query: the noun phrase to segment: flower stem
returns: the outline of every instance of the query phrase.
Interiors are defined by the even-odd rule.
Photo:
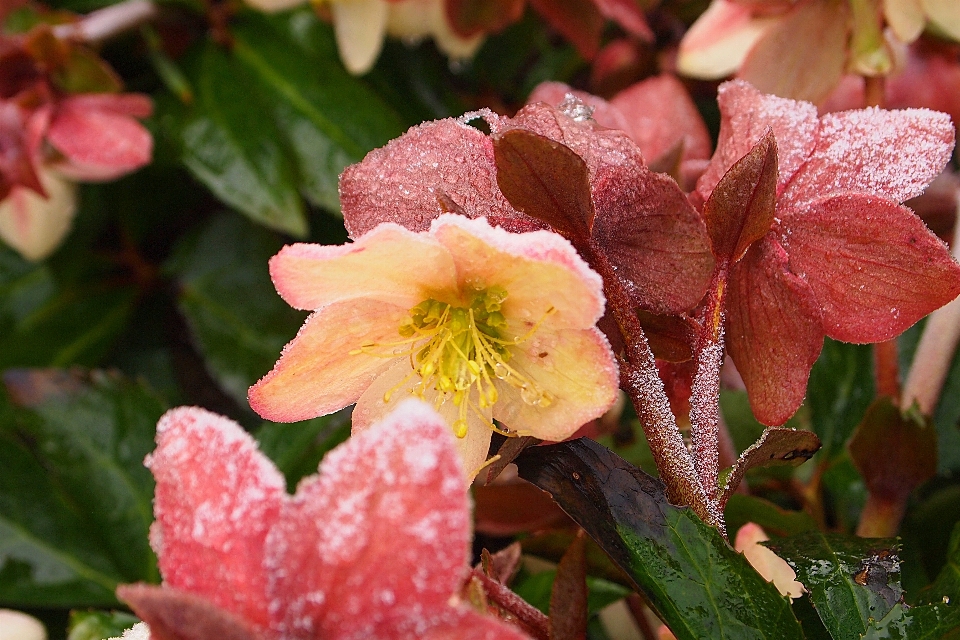
[[[54,33],[58,38],[75,40],[88,43],[98,43],[150,21],[156,18],[158,14],[158,6],[150,0],[126,0],[117,4],[100,9],[88,14],[77,22],[59,25],[54,28]]]
[[[900,378],[897,343],[894,339],[873,344],[874,371],[877,395],[890,397],[896,404],[900,397]]]
[[[691,506],[701,519],[723,531],[723,517],[715,501],[709,498],[697,475],[692,456],[684,443],[656,367],[654,357],[628,294],[610,262],[602,252],[589,245],[578,248],[589,264],[601,275],[607,303],[625,341],[625,357],[621,358],[621,384],[633,402],[662,480],[666,484],[668,497],[672,503]]]

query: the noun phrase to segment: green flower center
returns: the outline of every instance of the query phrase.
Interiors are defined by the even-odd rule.
[[[410,345],[408,350],[393,353],[388,357],[409,356],[413,371],[384,395],[383,401],[389,403],[395,391],[416,375],[421,379],[413,388],[414,395],[424,398],[427,391],[436,390],[436,407],[449,400],[458,408],[458,418],[452,427],[459,438],[466,437],[469,411],[473,411],[495,430],[499,430],[484,417],[480,409],[492,407],[499,398],[494,379],[503,381],[517,389],[524,403],[545,408],[553,402],[553,396],[509,364],[512,356],[510,348],[530,338],[546,317],[555,311],[552,307],[523,337],[507,337],[507,321],[500,309],[508,293],[503,287],[495,286],[470,292],[468,306],[457,306],[432,298],[427,299],[414,307],[398,329],[404,340],[392,345],[366,345],[353,353],[380,355],[372,351],[379,346]],[[470,394],[475,386],[477,390],[476,407]]]

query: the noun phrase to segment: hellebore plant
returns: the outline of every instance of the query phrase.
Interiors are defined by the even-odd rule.
[[[315,310],[274,369],[250,390],[250,406],[267,419],[291,421],[326,415],[355,402],[353,429],[362,432],[410,395],[424,399],[440,411],[456,434],[466,473],[473,477],[485,461],[497,419],[513,434],[552,440],[565,440],[581,425],[601,415],[616,398],[617,372],[607,340],[594,326],[604,309],[600,281],[564,239],[547,231],[513,234],[489,226],[484,220],[446,214],[433,221],[429,232],[414,233],[392,223],[381,224],[352,243],[338,248],[304,244],[290,245],[271,260],[271,274],[281,296],[296,308]]]
[[[157,426],[157,449],[146,460],[157,481],[151,541],[159,560],[164,585],[126,585],[117,592],[148,625],[151,640],[223,638],[262,640],[297,638],[306,640],[432,638],[524,640],[527,634],[491,615],[482,614],[458,598],[460,588],[469,573],[470,507],[463,470],[447,425],[428,406],[413,400],[402,403],[391,415],[328,454],[316,475],[302,479],[294,496],[287,495],[284,478],[237,423],[190,406],[169,411]]]

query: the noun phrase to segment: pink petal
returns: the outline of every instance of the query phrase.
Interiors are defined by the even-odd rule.
[[[273,611],[273,630],[285,637],[335,639],[368,637],[387,638],[416,638],[451,615],[449,603],[467,568],[471,527],[468,495],[449,429],[437,415],[424,404],[413,401],[403,404],[380,424],[352,438],[325,457],[318,475],[303,481],[268,540],[271,551],[268,559],[270,599],[280,603]]]
[[[795,101],[762,94],[745,81],[735,80],[721,85],[718,91],[718,97],[721,113],[721,127],[717,149],[708,168],[697,184],[697,191],[704,200],[708,199],[715,186],[730,167],[749,152],[769,127],[773,130],[778,150],[779,184],[781,188],[794,174],[809,157],[817,142],[818,121],[816,108],[810,103]]]
[[[448,396],[446,402],[440,402],[436,389],[425,389],[419,397],[415,386],[422,381],[420,375],[414,375],[408,359],[395,361],[391,368],[378,377],[359,398],[352,414],[352,430],[354,434],[363,432],[384,419],[407,399],[418,397],[434,407],[449,429],[459,418],[459,410]],[[490,426],[492,422],[491,409],[486,408],[467,412],[468,429],[465,437],[456,439],[455,444],[467,481],[472,481],[488,456],[492,434]],[[478,407],[478,392],[472,388],[467,401]],[[389,392],[389,401],[383,401]]]
[[[618,23],[627,32],[647,42],[653,42],[655,37],[647,22],[646,17],[636,0],[593,0],[603,16]]]
[[[710,5],[685,34],[678,50],[677,71],[682,75],[704,79],[718,79],[732,74],[737,70],[757,39],[776,22],[777,17],[756,17],[754,7],[729,0],[713,0]]]
[[[950,157],[954,142],[954,131],[949,116],[923,109],[888,111],[873,108],[825,115],[822,119],[816,146],[809,160],[789,179],[781,169],[782,190],[777,207],[784,212],[808,206],[813,200],[847,192],[879,196],[901,202],[916,196],[939,174]]]
[[[810,371],[822,348],[824,334],[820,320],[820,312],[809,286],[787,270],[787,258],[783,249],[767,237],[753,245],[741,261],[731,269],[728,287],[726,337],[728,351],[743,379],[754,415],[761,422],[768,425],[780,425],[792,416],[803,400]]]
[[[388,355],[405,350],[405,345],[390,346],[404,339],[399,334],[400,323],[408,316],[409,307],[401,307],[376,300],[360,298],[334,303],[319,310],[309,317],[298,334],[284,349],[280,359],[269,373],[249,389],[249,405],[263,418],[283,422],[292,422],[329,414],[355,402],[364,390],[401,355]],[[373,353],[387,356],[351,352],[364,346],[378,344]]]
[[[69,96],[60,104],[71,110],[84,111],[100,111],[142,119],[150,116],[153,112],[152,101],[148,95],[132,93],[117,94],[101,93],[93,94],[78,94]]]
[[[684,143],[683,160],[710,158],[712,147],[709,134],[703,120],[683,84],[675,76],[663,74],[635,84],[619,93],[612,99],[611,104],[621,112],[630,125],[629,131],[633,140],[637,143],[646,159],[655,160],[668,151],[681,139]]]
[[[846,64],[849,33],[847,5],[815,1],[799,3],[758,39],[744,60],[738,75],[764,93],[817,103],[824,99],[839,82]]]
[[[156,479],[154,506],[156,521],[151,530],[151,543],[159,558],[161,572],[167,585],[200,596],[258,626],[267,627],[269,620],[262,565],[264,541],[269,530],[278,519],[286,495],[284,478],[258,450],[252,438],[238,425],[230,420],[195,407],[183,407],[166,412],[157,425],[157,448],[145,461]]]
[[[152,151],[152,138],[149,132],[131,116],[118,110],[128,107],[136,110],[136,104],[113,103],[108,107],[104,107],[102,98],[82,100],[74,99],[64,101],[54,114],[47,133],[47,141],[67,158],[58,168],[63,174],[78,180],[110,180],[137,169],[150,162]]]
[[[343,300],[361,297],[388,302],[404,308],[413,307],[436,292],[453,289],[456,285],[454,262],[445,248],[433,239],[423,234],[414,233],[394,224],[383,224],[360,237],[356,242],[340,246],[327,246],[303,243],[286,246],[270,260],[270,273],[280,295],[292,306],[299,309],[312,310]]]
[[[519,216],[501,195],[497,186],[492,144],[485,134],[459,120],[447,119],[419,125],[381,148],[370,152],[361,163],[348,167],[340,177],[341,205],[346,225],[351,237],[356,238],[384,222],[395,222],[412,231],[426,231],[433,219],[445,211],[440,202],[441,196],[449,197],[469,218],[483,215],[509,218]],[[497,118],[492,113],[486,118]]]
[[[596,213],[593,236],[604,250],[628,285],[631,295],[637,304],[658,313],[675,313],[691,309],[702,297],[708,285],[714,263],[704,222],[671,178],[665,175],[652,172],[641,166],[623,165],[614,169],[598,172],[594,194]]]
[[[877,342],[895,337],[924,316],[955,298],[960,292],[960,268],[950,256],[944,245],[909,209],[879,198],[861,195],[841,195],[822,199],[809,204],[808,210],[783,220],[789,231],[783,236],[783,243],[790,256],[790,269],[808,283],[823,311],[824,329],[830,337],[848,342]]]
[[[530,640],[528,636],[515,627],[492,616],[486,616],[464,606],[455,609],[420,636],[420,640]],[[400,639],[404,636],[384,636],[384,640]]]
[[[591,116],[597,123],[605,127],[630,132],[630,125],[621,111],[602,98],[584,91],[576,90],[564,83],[552,81],[546,81],[538,85],[528,97],[527,104],[534,104],[538,102],[543,102],[554,108],[559,108],[564,102],[571,95],[593,110]]]
[[[556,311],[550,318],[555,326],[583,329],[593,326],[603,313],[604,302],[601,278],[590,269],[568,241],[553,232],[537,231],[520,234],[509,233],[497,227],[491,227],[484,219],[474,220],[448,214],[436,219],[430,233],[448,250],[455,261],[461,290],[499,286],[507,289],[508,295],[501,308],[507,318],[524,318],[535,322],[552,307]]]
[[[796,574],[786,561],[776,555],[773,551],[758,543],[769,540],[769,536],[760,526],[752,522],[748,522],[738,530],[735,540],[735,549],[743,554],[760,575],[769,582],[773,582],[782,595],[791,597],[791,599],[800,597],[804,592],[803,585],[796,580]]]

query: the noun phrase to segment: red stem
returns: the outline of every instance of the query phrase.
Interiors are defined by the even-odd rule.
[[[483,588],[488,600],[515,617],[529,633],[539,640],[549,640],[549,619],[542,612],[531,605],[503,584],[489,577],[480,568],[474,568],[471,577],[478,582]]]

